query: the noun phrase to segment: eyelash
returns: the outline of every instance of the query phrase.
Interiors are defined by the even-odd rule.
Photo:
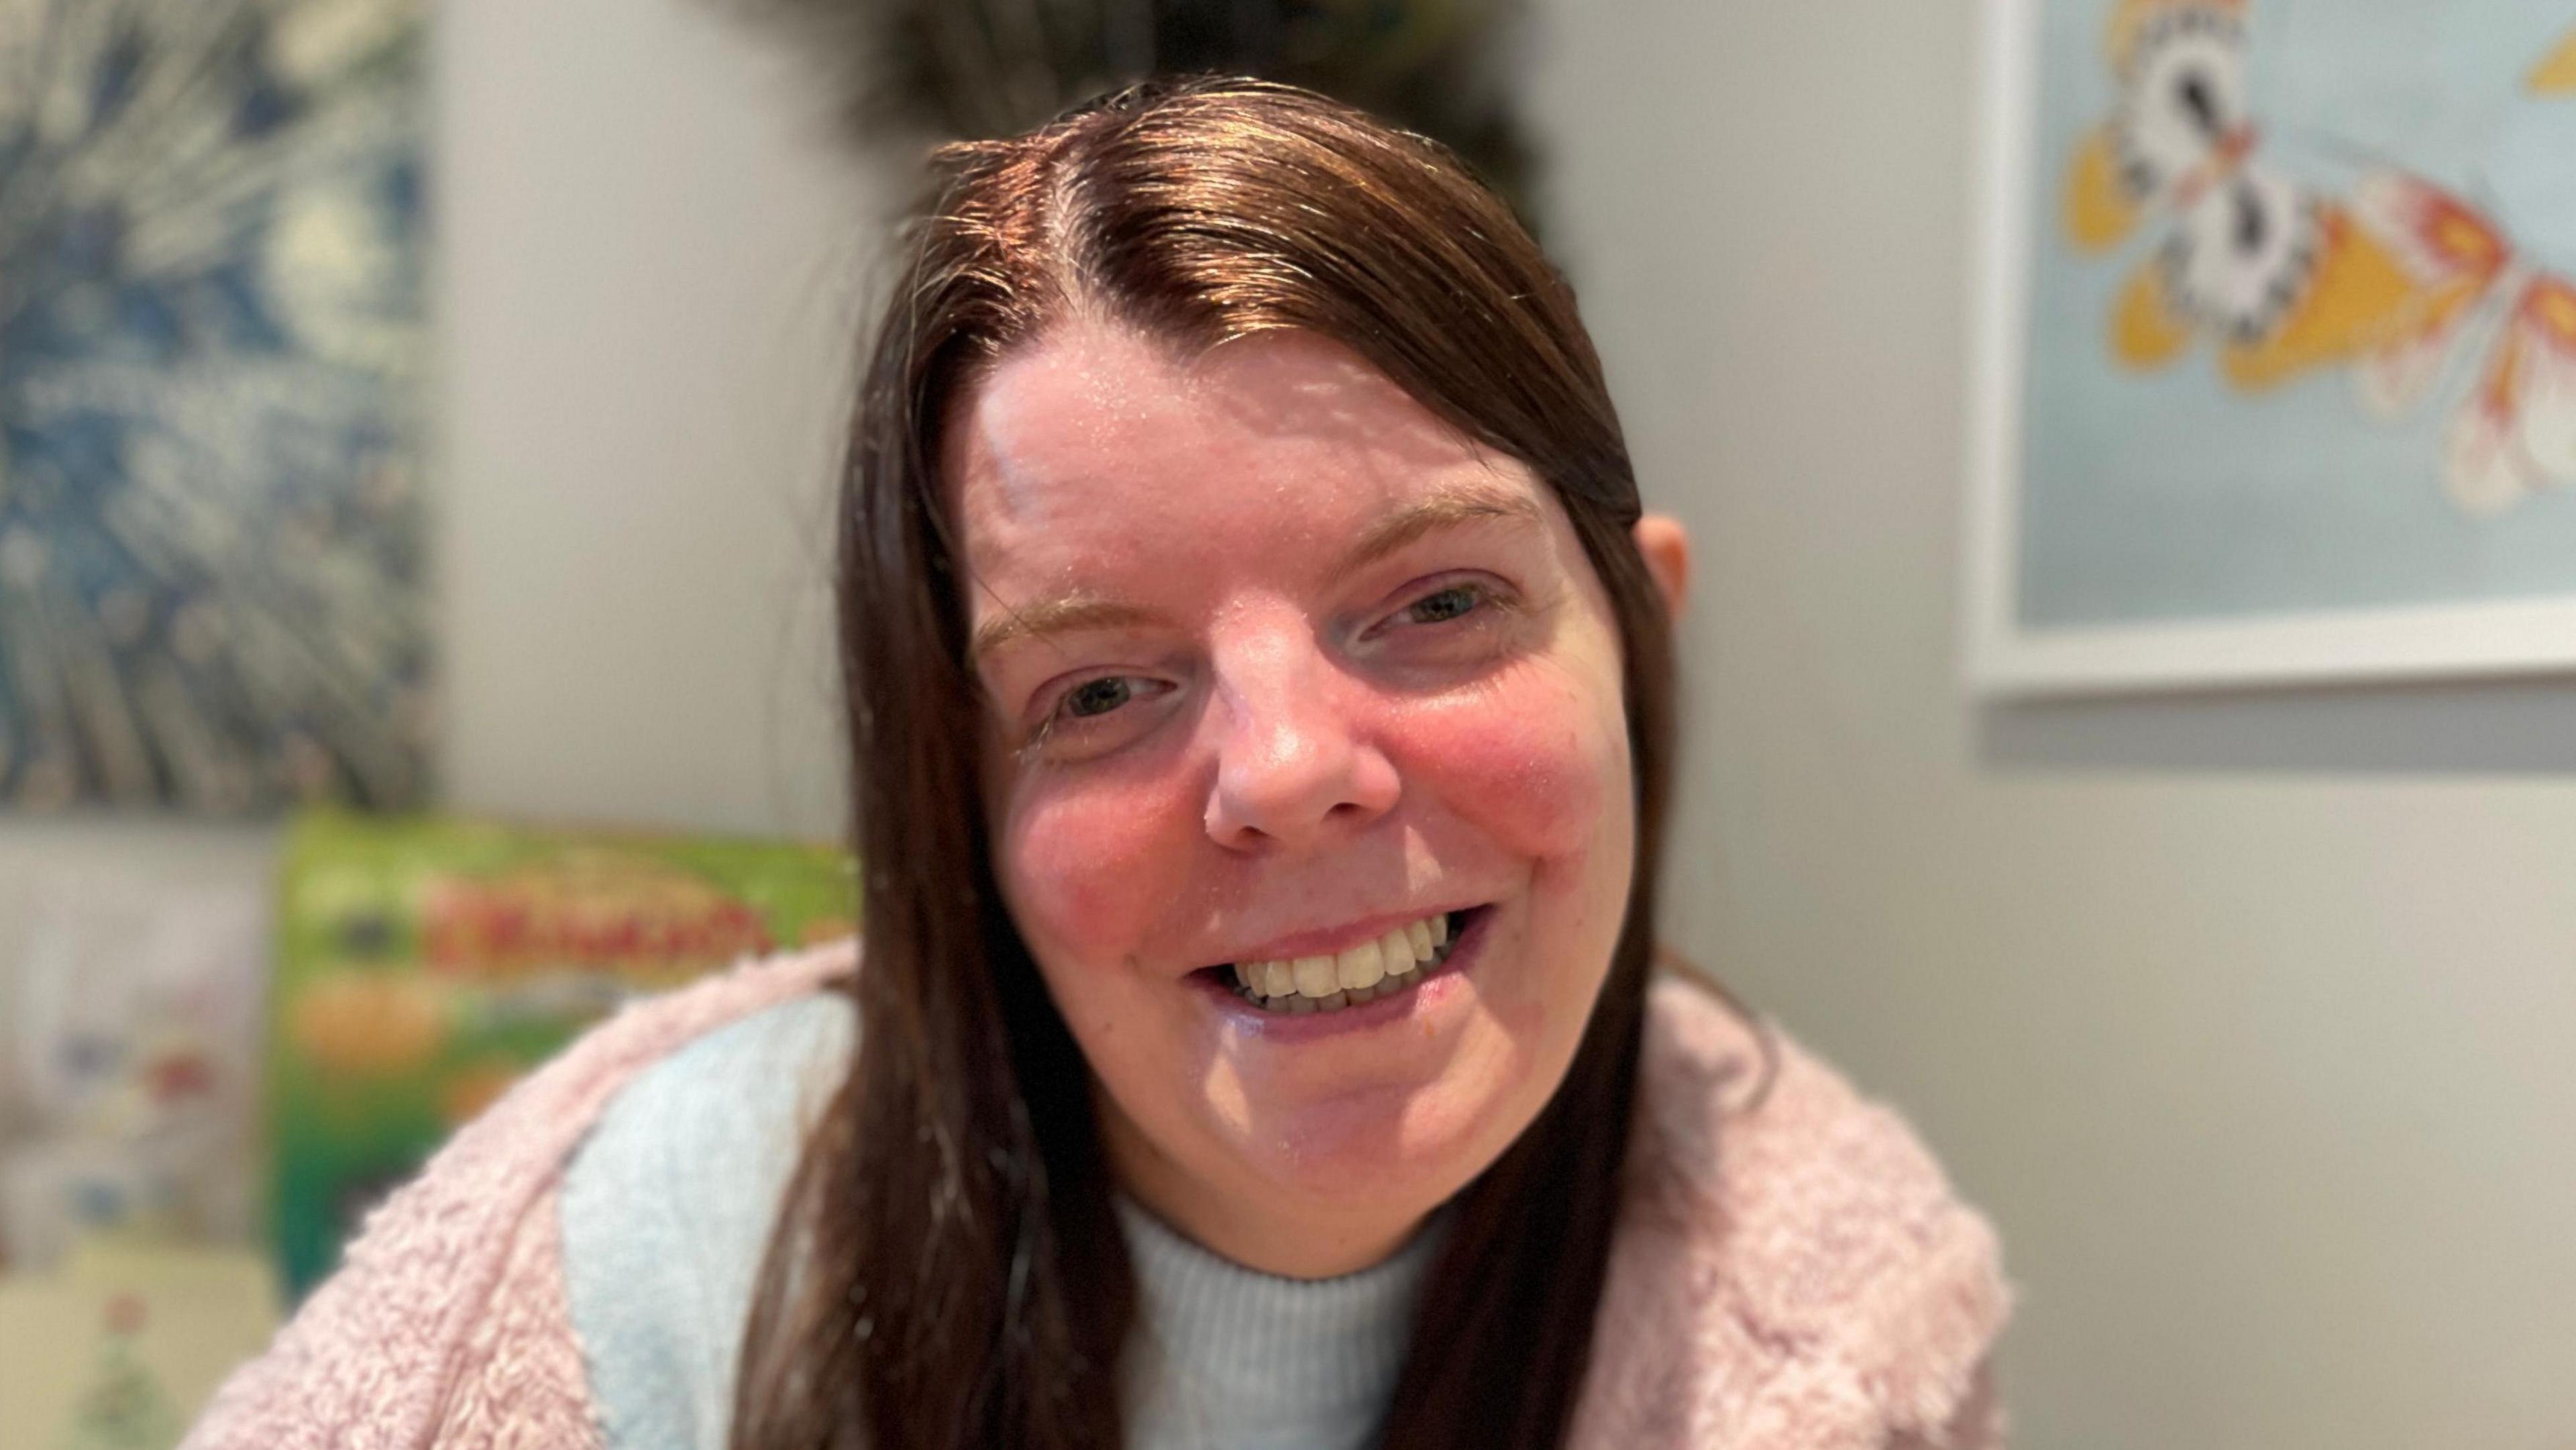
[[[1483,581],[1456,581],[1427,592],[1388,616],[1389,621],[1400,619],[1447,595],[1465,595],[1469,601],[1459,612],[1438,619],[1417,621],[1417,627],[1433,628],[1475,618],[1480,613],[1511,608],[1515,602],[1502,588]],[[1136,677],[1120,675],[1101,675],[1075,681],[1055,696],[1046,713],[1021,753],[1036,754],[1059,734],[1082,731],[1091,722],[1104,720],[1117,713],[1116,707],[1086,718],[1066,714],[1070,702],[1085,689],[1105,682]],[[1367,630],[1363,637],[1374,637],[1388,626],[1385,620]]]

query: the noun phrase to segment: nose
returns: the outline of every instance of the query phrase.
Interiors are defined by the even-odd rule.
[[[1219,666],[1219,696],[1226,709],[1215,780],[1205,812],[1206,829],[1217,844],[1238,851],[1307,847],[1355,834],[1392,810],[1402,790],[1397,768],[1364,730],[1351,685],[1312,646],[1273,638]]]

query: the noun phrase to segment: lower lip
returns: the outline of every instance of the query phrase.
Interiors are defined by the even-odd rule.
[[[1248,1002],[1221,980],[1221,974],[1195,976],[1190,981],[1210,997],[1216,1010],[1246,1032],[1270,1041],[1293,1044],[1367,1031],[1402,1021],[1445,998],[1455,987],[1454,979],[1476,964],[1492,907],[1472,910],[1447,956],[1420,980],[1396,994],[1336,1010],[1294,1014],[1267,1011]]]

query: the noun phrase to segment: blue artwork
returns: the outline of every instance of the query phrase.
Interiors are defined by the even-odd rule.
[[[2038,0],[2029,207],[2011,626],[2024,631],[2241,623],[2273,617],[2576,600],[2576,0]],[[2338,638],[2337,657],[2369,661],[2368,647]]]
[[[422,349],[422,39],[415,0],[0,0],[0,801],[29,810],[98,803],[238,814],[317,797],[396,807],[422,796],[431,724],[419,453]]]

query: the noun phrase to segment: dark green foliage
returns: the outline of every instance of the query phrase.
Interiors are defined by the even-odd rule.
[[[1511,103],[1510,43],[1521,8],[1518,0],[710,0],[718,7],[775,29],[823,68],[842,126],[862,145],[930,137],[980,139],[1021,134],[1078,103],[1148,75],[1208,72],[1251,75],[1312,88],[1447,144],[1527,218],[1532,159]]]

